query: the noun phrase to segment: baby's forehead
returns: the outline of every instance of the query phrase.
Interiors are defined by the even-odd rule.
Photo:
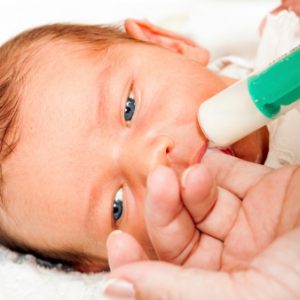
[[[76,71],[78,67],[85,68],[88,73],[89,68],[95,68],[97,63],[98,67],[105,64],[110,60],[106,60],[105,49],[100,47],[91,47],[82,43],[76,43],[69,41],[61,40],[63,41],[47,42],[31,50],[32,52],[23,69],[25,80],[25,86],[24,90],[31,88],[35,88],[37,85],[50,83],[53,79],[61,76],[67,73],[64,71],[69,70],[71,77],[72,70]]]
[[[112,66],[123,62],[126,55],[126,50],[129,45],[130,48],[141,46],[143,43],[136,41],[131,41],[129,42],[124,40],[114,41],[110,43],[94,43],[78,42],[70,40],[63,40],[49,41],[45,41],[42,43],[37,45],[35,49],[33,49],[30,61],[30,70],[28,73],[30,78],[38,76],[42,73],[50,73],[58,77],[61,70],[68,66],[76,69],[79,63],[81,64],[86,63],[88,69],[88,66],[102,66],[107,69]]]
[[[33,52],[31,56],[32,60],[32,67],[42,67],[42,68],[46,65],[54,65],[60,63],[62,67],[66,61],[71,60],[75,60],[90,59],[94,57],[103,55],[104,48],[89,47],[89,46],[83,43],[77,43],[67,40],[59,40],[57,41],[53,41],[45,42],[41,45],[38,45],[37,48],[32,51]]]

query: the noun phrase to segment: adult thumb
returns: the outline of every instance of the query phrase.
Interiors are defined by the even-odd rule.
[[[106,287],[104,292],[106,296],[112,299],[128,299],[153,300],[151,299],[160,300],[160,299],[167,300],[211,299],[214,300],[229,299],[233,299],[233,283],[229,275],[223,272],[214,272],[191,268],[185,268],[174,265],[168,263],[151,261],[143,261],[125,265],[115,270],[109,275]]]

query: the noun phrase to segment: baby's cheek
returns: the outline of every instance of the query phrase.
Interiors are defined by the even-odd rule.
[[[144,200],[146,192],[144,186],[140,183],[138,187],[139,188],[135,187],[135,191],[133,191],[127,186],[124,187],[124,200],[125,207],[124,214],[124,218],[120,224],[120,230],[128,233],[135,237],[143,247],[148,256],[152,258],[156,258],[156,255],[149,237],[146,226],[145,222],[144,211]]]
[[[128,230],[123,230],[126,232],[134,236],[136,240],[140,243],[147,255],[150,259],[155,259],[158,257],[157,256],[150,240],[144,221],[140,219],[134,226],[128,226]]]

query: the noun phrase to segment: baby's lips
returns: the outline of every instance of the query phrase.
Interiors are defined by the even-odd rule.
[[[233,156],[235,156],[235,155],[232,149],[228,147],[224,148],[219,148],[220,151],[226,154]]]
[[[192,159],[190,163],[190,165],[196,164],[201,162],[201,160],[204,155],[207,149],[208,145],[208,143],[206,142],[204,143],[203,143]]]

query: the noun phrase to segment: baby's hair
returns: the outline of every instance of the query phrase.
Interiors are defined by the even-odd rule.
[[[50,43],[60,42],[61,41],[74,43],[86,47],[91,50],[103,50],[115,43],[119,43],[123,41],[134,41],[134,39],[118,28],[114,26],[87,25],[69,24],[54,24],[39,27],[26,31],[20,34],[7,42],[0,47],[0,198],[0,208],[5,211],[5,200],[2,192],[5,179],[2,175],[1,168],[2,163],[14,150],[17,146],[19,130],[18,129],[18,111],[19,105],[22,100],[22,92],[31,69],[35,57],[39,50]],[[54,250],[44,251],[33,248],[11,236],[7,233],[0,218],[0,244],[4,245],[12,250],[24,253],[30,253],[42,258],[57,261],[62,261],[72,264],[93,261],[97,259],[89,257],[83,253],[79,253],[72,251],[52,251]]]

